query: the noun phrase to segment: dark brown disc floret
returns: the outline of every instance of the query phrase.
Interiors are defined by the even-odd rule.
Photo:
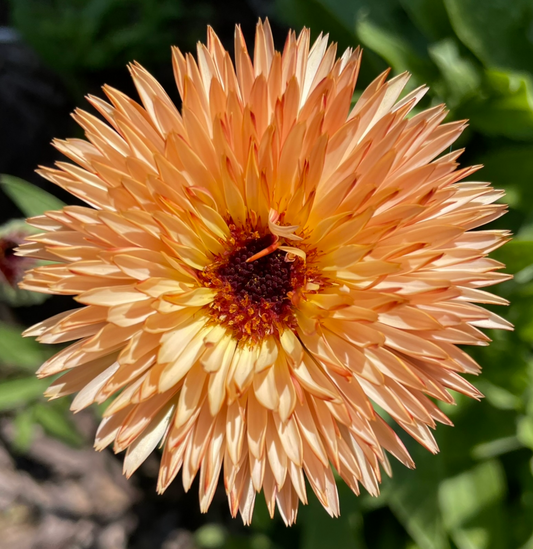
[[[251,240],[228,257],[227,263],[218,269],[217,274],[221,280],[228,283],[236,297],[243,299],[247,296],[250,302],[255,304],[268,303],[273,311],[278,314],[282,314],[284,308],[291,304],[288,295],[293,289],[292,277],[293,263],[286,261],[286,252],[277,250],[265,256],[250,262],[245,261],[255,254],[270,245],[272,240],[269,234],[263,238]]]
[[[231,328],[236,338],[258,341],[267,336],[279,332],[281,326],[292,328],[294,321],[291,298],[294,291],[303,286],[305,278],[304,262],[299,258],[288,258],[286,251],[276,250],[252,261],[247,261],[253,256],[271,245],[274,241],[273,235],[269,234],[261,237],[244,239],[237,243],[229,253],[218,262],[202,271],[201,277],[207,286],[220,289],[211,305],[211,312],[216,321]]]

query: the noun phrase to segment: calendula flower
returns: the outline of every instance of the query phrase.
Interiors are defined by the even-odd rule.
[[[125,450],[124,471],[129,476],[159,444],[163,448],[158,488],[162,492],[180,471],[186,491],[199,473],[200,509],[207,511],[222,472],[232,516],[240,512],[245,523],[250,523],[257,491],[263,491],[271,515],[277,506],[286,524],[295,522],[299,501],[307,501],[305,479],[330,515],[339,515],[334,468],[356,494],[360,485],[377,495],[382,470],[390,474],[387,451],[410,468],[414,464],[400,439],[374,408],[379,405],[408,433],[432,452],[438,449],[430,430],[437,422],[450,423],[430,397],[452,404],[451,389],[477,399],[479,392],[460,375],[479,373],[479,366],[456,345],[487,345],[488,339],[478,328],[510,328],[508,323],[474,303],[506,303],[479,288],[505,280],[500,263],[485,256],[508,238],[507,231],[472,230],[502,215],[506,206],[492,203],[502,195],[483,182],[459,182],[478,168],[458,168],[459,150],[443,154],[464,130],[465,121],[442,123],[447,113],[442,104],[407,118],[427,90],[421,87],[398,99],[410,76],[379,76],[350,107],[362,52],[349,49],[337,60],[335,46],[322,34],[311,47],[309,30],[289,33],[282,53],[275,51],[269,22],[258,24],[252,62],[238,26],[235,35],[235,65],[210,28],[206,45],[198,44],[197,59],[173,49],[173,68],[183,107],[179,111],[159,84],[137,63],[129,67],[143,105],[105,85],[110,104],[94,96],[87,99],[106,121],[80,110],[74,116],[89,140],[56,141],[55,146],[75,163],[58,162],[57,169],[43,168],[42,175],[86,202],[90,207],[70,206],[29,220],[44,231],[19,248],[21,254],[56,262],[28,272],[23,288],[73,296],[83,307],[55,316],[25,332],[48,344],[77,340],[39,368],[39,377],[63,373],[47,391],[51,399],[77,392],[71,407],[76,411],[114,396],[95,437],[97,450],[113,443],[116,453]]]
[[[31,233],[35,232],[27,225],[23,219],[14,219],[0,226],[0,301],[4,301],[12,306],[32,305],[42,302],[47,296],[42,294],[38,294],[19,289],[17,284],[22,280],[25,270],[38,266],[41,262],[30,257],[20,257],[16,255],[15,250]]]

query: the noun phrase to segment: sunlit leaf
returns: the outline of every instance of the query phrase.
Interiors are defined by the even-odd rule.
[[[439,489],[439,500],[443,518],[446,526],[452,534],[452,538],[459,549],[490,548],[497,547],[503,549],[508,546],[502,539],[502,517],[495,519],[498,507],[505,495],[506,488],[504,474],[500,463],[494,459],[483,463],[463,473],[443,481]]]
[[[47,381],[38,379],[32,376],[20,379],[4,381],[0,383],[0,411],[12,410],[25,405],[34,400],[40,398],[47,385]]]
[[[512,451],[522,448],[523,445],[516,435],[495,440],[475,446],[472,451],[472,457],[481,460],[493,458]]]
[[[46,211],[53,210],[61,210],[65,205],[63,202],[52,195],[36,186],[16,177],[4,174],[0,176],[0,184],[3,190],[27,218],[40,215]]]
[[[439,69],[446,85],[446,90],[445,94],[448,102],[454,102],[448,106],[453,106],[466,97],[474,94],[480,82],[480,75],[478,70],[472,62],[466,59],[461,56],[456,41],[451,38],[447,38],[430,46],[429,51],[430,56]]]
[[[521,443],[530,448],[533,449],[533,417],[525,416],[520,418],[518,422],[517,436]]]
[[[481,379],[477,384],[478,389],[483,393],[489,403],[496,408],[503,410],[515,410],[519,408],[521,404],[521,399],[506,389],[490,382],[486,379]]]
[[[371,20],[361,17],[358,21],[356,27],[357,34],[363,44],[379,54],[397,72],[409,71],[418,75],[423,78],[432,71],[432,66],[428,59],[419,55],[405,37],[388,32],[374,24]]]
[[[472,127],[481,132],[493,136],[501,136],[513,139],[529,141],[533,140],[533,86],[531,78],[528,74],[509,73],[490,71],[486,73],[486,81],[483,92],[478,94],[477,99],[469,106],[465,112],[470,120]]]
[[[0,321],[0,364],[21,368],[31,371],[35,371],[40,364],[50,356],[52,348],[41,345],[34,340],[29,338],[22,338],[21,333],[22,329]]]

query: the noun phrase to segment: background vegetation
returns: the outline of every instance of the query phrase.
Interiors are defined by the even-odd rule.
[[[356,497],[340,483],[342,516],[331,520],[312,496],[301,512],[296,526],[287,530],[278,519],[270,521],[260,497],[252,527],[246,530],[228,517],[222,493],[207,516],[192,515],[185,507],[197,505],[195,497],[183,496],[178,488],[164,503],[172,527],[194,531],[193,546],[261,549],[319,549],[327,547],[363,549],[533,549],[533,211],[533,0],[318,0],[232,0],[228,2],[171,0],[13,0],[4,11],[5,23],[11,25],[40,60],[26,63],[28,70],[12,69],[45,89],[30,102],[27,85],[17,99],[30,105],[37,120],[55,112],[52,122],[38,126],[18,164],[4,150],[0,157],[1,171],[35,180],[28,171],[54,154],[40,145],[50,140],[53,129],[61,138],[79,131],[66,122],[69,108],[82,103],[81,97],[106,82],[133,94],[124,65],[135,58],[146,66],[172,91],[169,44],[192,50],[196,40],[204,40],[206,23],[212,24],[230,50],[234,22],[241,22],[250,41],[257,16],[270,16],[280,48],[288,26],[327,32],[342,48],[362,44],[365,50],[358,91],[390,65],[394,74],[407,70],[412,73],[411,88],[426,82],[431,88],[423,107],[445,102],[450,109],[449,119],[469,119],[471,124],[455,148],[467,147],[461,159],[463,165],[484,164],[480,177],[505,190],[510,211],[496,226],[511,229],[516,238],[495,255],[516,277],[494,290],[513,304],[502,314],[517,327],[512,333],[490,333],[492,345],[472,352],[485,370],[474,383],[487,397],[480,403],[457,396],[458,406],[444,408],[456,427],[440,426],[435,434],[442,452],[434,457],[402,434],[418,466],[412,472],[395,463],[393,478],[385,480],[380,498]],[[32,373],[50,351],[18,336],[22,327],[69,306],[68,302],[52,299],[41,305],[29,305],[23,296],[2,295],[4,302],[0,309],[0,412],[15,432],[6,444],[14,455],[24,455],[36,434],[44,432],[68,444],[90,446],[89,436],[83,436],[67,412],[68,402],[44,404],[41,395],[44,386]],[[126,547],[167,547],[155,536],[151,545],[141,545],[145,509],[161,509],[161,503],[153,503],[155,482],[150,472],[142,469],[133,481],[141,491],[140,502],[131,511],[136,521]],[[17,180],[4,179],[4,190],[11,200],[9,217],[33,214],[42,208],[43,197],[20,191]],[[0,93],[1,107],[9,103],[5,87]],[[23,135],[12,147],[25,144]]]

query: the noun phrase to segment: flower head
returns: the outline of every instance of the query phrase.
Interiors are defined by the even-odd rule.
[[[478,168],[457,168],[461,150],[443,154],[464,130],[465,122],[443,123],[447,110],[441,105],[408,117],[427,89],[419,88],[398,99],[410,76],[379,76],[350,107],[362,52],[349,49],[337,60],[335,46],[322,34],[310,48],[309,30],[289,33],[282,53],[275,51],[268,22],[258,24],[252,62],[238,26],[235,35],[235,66],[211,28],[206,45],[198,44],[197,59],[173,49],[173,67],[183,105],[179,112],[160,85],[137,63],[129,67],[142,104],[105,85],[109,103],[91,96],[87,99],[106,121],[80,110],[73,114],[89,140],[56,141],[55,146],[74,162],[43,169],[42,175],[86,202],[89,207],[69,206],[30,220],[44,231],[19,248],[21,254],[55,262],[28,272],[22,287],[43,292],[73,295],[82,307],[51,318],[26,331],[47,344],[77,340],[39,368],[40,377],[63,373],[47,391],[51,399],[77,392],[71,407],[75,411],[114,396],[95,437],[98,450],[112,443],[116,452],[125,450],[124,471],[129,476],[157,446],[163,447],[158,488],[162,492],[181,470],[185,490],[199,473],[200,509],[207,510],[222,472],[231,512],[251,521],[256,492],[263,491],[271,514],[277,506],[286,523],[295,521],[299,501],[306,502],[306,480],[330,515],[340,513],[333,468],[357,494],[361,483],[371,494],[377,494],[382,470],[391,473],[386,451],[411,468],[414,464],[399,438],[375,409],[375,403],[432,453],[438,450],[430,428],[449,422],[430,397],[452,403],[450,388],[477,399],[479,392],[460,375],[479,373],[479,366],[456,345],[487,345],[488,339],[478,328],[510,328],[507,322],[475,304],[505,302],[479,288],[507,279],[499,263],[485,256],[509,238],[505,231],[472,231],[503,214],[505,206],[493,203],[502,195],[483,182],[459,182]]]
[[[28,226],[23,219],[14,219],[0,226],[0,302],[4,301],[8,303],[12,306],[17,306],[37,304],[43,301],[47,296],[42,294],[38,294],[19,289],[17,284],[22,280],[25,270],[35,267],[42,263],[30,257],[20,257],[16,255],[15,250],[28,236],[34,232],[31,227]]]

